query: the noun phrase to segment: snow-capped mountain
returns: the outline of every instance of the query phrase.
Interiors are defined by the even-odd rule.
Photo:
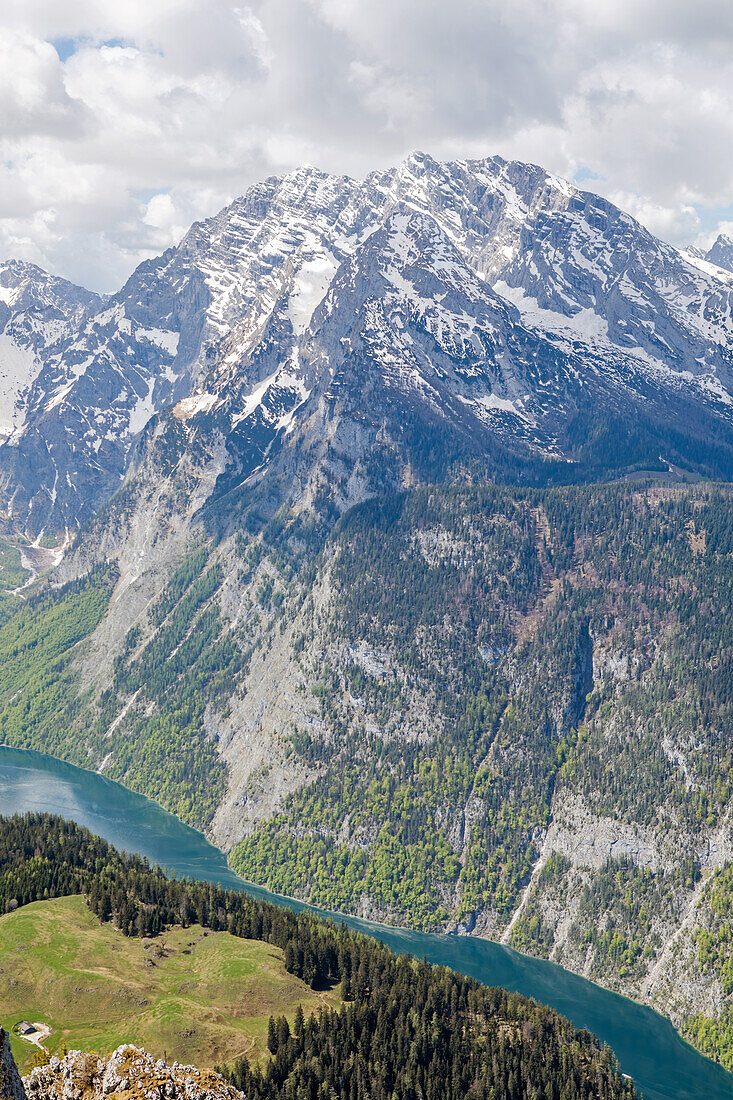
[[[10,379],[0,410],[8,439],[0,448],[0,503],[9,524],[30,534],[80,525],[145,461],[171,474],[186,454],[208,470],[206,492],[227,493],[275,466],[300,488],[325,476],[342,505],[369,491],[375,480],[399,485],[405,478],[438,476],[463,459],[506,471],[532,459],[602,464],[604,418],[614,421],[612,469],[665,459],[723,476],[733,476],[733,318],[733,282],[716,259],[685,254],[662,243],[620,209],[537,168],[496,158],[442,164],[416,153],[397,168],[356,181],[306,168],[256,185],[211,220],[195,224],[177,247],[138,268],[118,294],[103,300],[35,270],[20,296],[20,265],[6,264],[0,276],[0,309],[7,310],[0,361]]]
[[[720,234],[712,246],[706,254],[705,258],[710,262],[727,271],[733,272],[733,240],[728,236],[724,234]]]
[[[62,279],[52,276],[33,264],[11,260],[0,265],[0,438],[5,439],[21,428],[26,418],[30,388],[45,364],[73,333],[87,310],[100,303],[99,297]]]

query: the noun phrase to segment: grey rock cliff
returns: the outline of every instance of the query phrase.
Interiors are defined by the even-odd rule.
[[[11,1051],[9,1034],[0,1027],[0,1100],[26,1100],[26,1095],[22,1080],[19,1074]]]
[[[706,254],[705,258],[710,262],[728,271],[733,272],[733,240],[726,235],[720,234],[711,248]]]

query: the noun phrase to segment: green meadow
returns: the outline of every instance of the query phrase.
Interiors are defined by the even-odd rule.
[[[284,969],[282,951],[266,943],[239,939],[222,932],[212,932],[195,925],[146,940],[126,938],[110,924],[100,925],[79,896],[34,903],[0,917],[0,1024],[10,1031],[14,1055],[22,1073],[31,1068],[36,1047],[13,1032],[14,1025],[25,1020],[49,1025],[52,1031],[45,1045],[52,1054],[67,1048],[106,1054],[124,1042],[141,1046],[156,1056],[206,1067],[244,1055],[256,1060],[265,1055],[269,1015],[285,1015],[292,1022],[299,1003],[307,1016],[322,1005],[339,1003],[336,991],[316,993]]]

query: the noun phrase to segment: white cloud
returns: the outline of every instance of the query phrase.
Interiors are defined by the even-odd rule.
[[[176,210],[170,194],[160,193],[151,197],[145,207],[143,222],[147,225],[157,228],[170,230],[176,225]]]
[[[86,114],[83,103],[68,95],[64,85],[62,66],[53,46],[22,30],[10,30],[0,35],[0,113],[3,137],[22,139],[37,134],[53,134],[62,139],[80,135]]]
[[[706,251],[710,249],[720,235],[724,236],[733,241],[733,221],[724,219],[719,221],[714,230],[700,233],[694,242],[699,247]]]
[[[690,205],[665,206],[628,192],[611,192],[606,196],[618,206],[627,211],[650,230],[654,234],[664,240],[688,244],[696,240],[700,232],[700,219],[694,207]]]
[[[596,177],[589,185],[621,203],[654,231],[680,244],[699,235],[701,211],[733,205],[733,5],[707,0],[482,0],[252,0],[130,0],[114,5],[105,0],[5,0],[0,11],[0,253],[24,255],[85,283],[112,290],[141,259],[174,242],[193,219],[211,214],[254,180],[307,161],[356,175],[397,161],[416,147],[440,156],[478,156],[495,152],[534,161],[571,178],[580,168]],[[67,41],[63,63],[51,43]]]

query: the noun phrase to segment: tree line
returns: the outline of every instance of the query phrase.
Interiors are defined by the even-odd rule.
[[[112,921],[126,936],[148,936],[173,926],[197,923],[213,930],[270,943],[283,950],[286,969],[316,989],[340,983],[343,1007],[323,1011],[306,1021],[299,1011],[292,1032],[286,1019],[271,1020],[268,1037],[272,1059],[264,1066],[251,1066],[244,1058],[221,1070],[251,1100],[281,1097],[290,1100],[323,1100],[337,1095],[356,1100],[450,1100],[467,1097],[477,1100],[634,1100],[637,1094],[631,1081],[621,1076],[613,1053],[588,1032],[579,1030],[554,1011],[520,995],[486,987],[452,971],[394,953],[377,941],[306,913],[298,913],[211,884],[171,878],[139,856],[121,853],[82,827],[50,815],[30,814],[0,819],[0,910],[7,912],[32,901],[80,892],[101,921]]]

